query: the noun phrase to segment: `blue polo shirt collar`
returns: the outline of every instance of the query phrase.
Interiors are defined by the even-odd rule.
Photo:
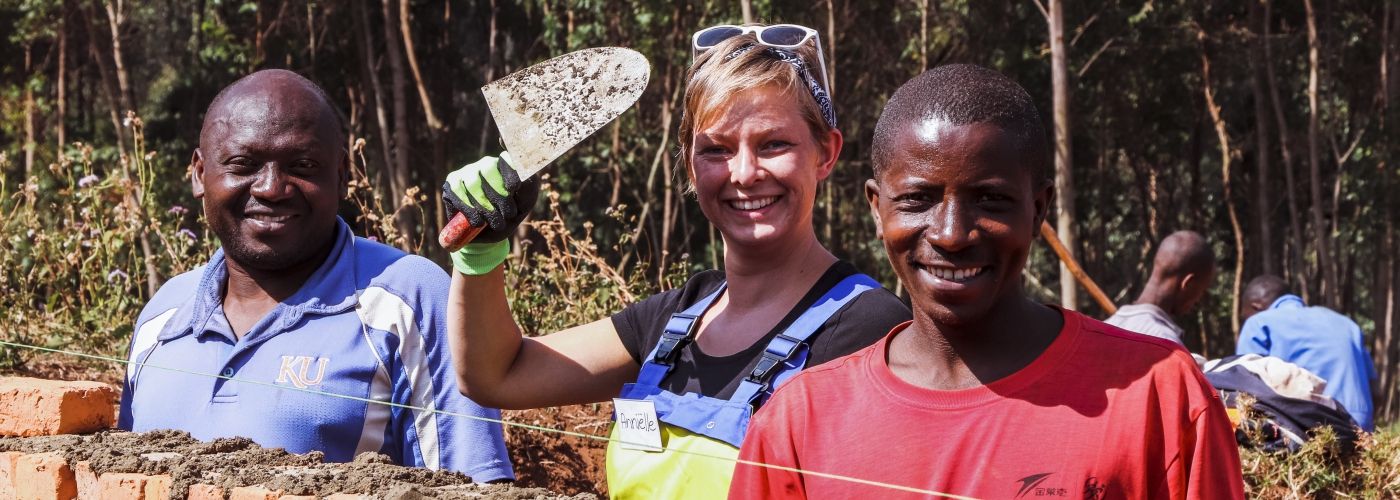
[[[1306,307],[1306,304],[1301,297],[1291,294],[1284,294],[1273,302],[1270,306],[1270,309],[1278,309],[1286,307]]]
[[[250,337],[270,337],[295,325],[307,314],[328,315],[341,313],[354,307],[356,302],[355,261],[354,236],[346,223],[337,216],[336,242],[326,259],[295,294],[280,303],[269,315],[276,319],[274,324],[251,333]],[[220,247],[205,266],[199,285],[190,299],[179,307],[157,339],[163,341],[205,331],[215,313],[221,310],[222,293],[227,277],[224,249]],[[256,338],[244,338],[249,342]]]

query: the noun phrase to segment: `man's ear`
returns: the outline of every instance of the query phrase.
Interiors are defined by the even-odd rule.
[[[871,216],[875,223],[876,234],[877,238],[883,240],[883,233],[882,220],[879,207],[880,193],[880,187],[878,182],[874,179],[867,179],[865,186],[865,192],[869,205]]]
[[[190,167],[190,173],[193,196],[197,199],[202,199],[204,192],[202,176],[204,172],[204,168],[202,158],[202,154],[199,148],[196,148],[192,155]]]
[[[1039,236],[1041,224],[1047,219],[1050,208],[1056,197],[1056,193],[1055,186],[1053,181],[1045,181],[1040,189],[1035,193],[1034,198],[1035,221],[1032,231],[1032,237],[1034,238]]]
[[[1199,278],[1196,273],[1187,273],[1179,279],[1178,290],[1183,291],[1188,290]]]
[[[819,165],[818,176],[818,180],[824,180],[831,174],[838,159],[843,146],[843,134],[837,129],[832,128],[829,132],[825,140],[821,142],[821,149],[823,156]]]
[[[339,167],[338,184],[338,199],[344,200],[348,195],[348,184],[351,178],[351,157],[348,151],[343,151],[343,155],[341,163]]]

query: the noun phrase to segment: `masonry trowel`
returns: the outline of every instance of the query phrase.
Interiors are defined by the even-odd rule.
[[[632,106],[646,89],[651,68],[645,57],[633,50],[615,47],[603,47],[580,50],[559,56],[510,74],[481,88],[500,134],[502,143],[511,156],[513,166],[522,180],[535,175],[561,155],[606,125]],[[449,251],[455,251],[470,242],[486,226],[473,226],[463,214],[457,212],[439,234],[439,244]]]

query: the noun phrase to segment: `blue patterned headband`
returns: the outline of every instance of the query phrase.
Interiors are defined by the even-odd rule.
[[[824,121],[833,129],[837,128],[837,122],[832,103],[828,93],[821,86],[812,75],[806,62],[799,56],[792,51],[764,46],[764,54],[768,56],[790,64],[803,79],[809,91],[814,98],[823,116]],[[755,43],[747,43],[723,57],[723,61],[729,61],[759,46]]]

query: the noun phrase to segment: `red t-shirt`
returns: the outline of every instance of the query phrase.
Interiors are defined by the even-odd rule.
[[[961,496],[984,498],[1243,498],[1243,479],[1233,431],[1220,401],[1187,352],[1169,341],[1121,330],[1072,311],[1063,311],[1064,329],[1040,357],[1021,370],[991,384],[965,390],[939,391],[913,386],[894,375],[887,362],[888,341],[909,325],[900,325],[878,343],[846,357],[801,372],[781,388],[753,419],[740,459]],[[908,498],[925,496],[878,486],[739,463],[736,468],[729,498]]]

